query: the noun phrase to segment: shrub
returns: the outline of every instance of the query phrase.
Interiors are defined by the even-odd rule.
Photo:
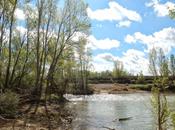
[[[175,112],[173,111],[171,115],[172,127],[173,125],[173,130],[175,130]]]
[[[9,91],[6,92],[0,95],[0,115],[8,118],[12,118],[15,117],[16,113],[17,113],[17,109],[19,101],[19,98],[16,93]]]
[[[153,86],[152,91],[151,104],[153,109],[154,115],[155,113],[155,118],[157,121],[157,127],[158,129],[156,130],[167,130],[167,120],[168,120],[170,115],[170,111],[168,107],[168,103],[165,95],[160,93],[160,88],[154,87]]]

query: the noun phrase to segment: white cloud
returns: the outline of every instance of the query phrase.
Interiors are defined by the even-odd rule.
[[[96,56],[92,57],[93,59],[92,63],[95,71],[99,71],[112,70],[113,68],[113,62],[111,61],[118,60],[119,60],[123,62],[124,66],[125,69],[129,72],[133,74],[137,74],[141,71],[143,71],[144,74],[148,75],[148,61],[145,57],[145,53],[138,50],[130,49],[123,53],[123,56],[119,57],[115,56],[110,53],[105,53],[99,54]],[[92,34],[91,36],[87,37],[89,42],[88,45],[88,47],[90,47],[93,49],[105,49],[105,50],[113,48],[118,48],[120,44],[120,42],[116,40],[112,40],[108,38],[106,39],[101,40],[97,40]],[[80,33],[78,33],[77,36],[82,36],[82,34]],[[135,39],[135,38],[131,36],[130,36],[134,41]]]
[[[125,21],[120,21],[119,24],[115,25],[118,27],[130,27],[131,23],[131,21],[127,20]]]
[[[134,37],[130,35],[127,35],[125,38],[125,42],[130,43],[135,43],[136,41]]]
[[[92,64],[94,68],[95,71],[99,72],[107,70],[111,70],[112,72],[113,66],[113,62],[112,64],[111,60],[114,60],[112,59],[116,57],[114,56],[110,53],[103,53],[101,54],[96,55],[98,56],[93,57],[93,61]]]
[[[87,8],[87,12],[89,17],[92,19],[98,20],[101,21],[107,20],[112,21],[119,21],[128,20],[132,21],[141,22],[142,20],[141,16],[135,11],[127,9],[128,8],[125,8],[117,3],[117,2],[112,1],[110,2],[109,3],[109,8],[95,10],[94,12],[91,8]]]
[[[100,40],[98,40],[92,35],[88,37],[88,42],[89,40],[88,47],[89,47],[94,50],[96,49],[100,49],[107,50],[114,48],[118,48],[120,46],[120,42],[117,40],[113,40],[108,38]]]
[[[128,72],[132,73],[133,74],[137,74],[142,71],[144,73],[142,74],[149,75],[148,66],[149,63],[147,58],[145,58],[145,54],[141,51],[133,49],[130,49],[122,55],[124,56],[119,59],[123,62],[124,66]]]
[[[98,55],[94,57],[93,58],[93,65],[95,70],[98,71],[112,70],[113,68],[113,62],[111,61],[117,60],[122,61],[125,69],[129,72],[136,75],[137,74],[142,71],[144,75],[149,75],[148,66],[148,59],[145,58],[145,53],[138,50],[132,49],[130,49],[125,52],[125,53],[124,52],[122,57],[118,57],[113,55],[110,53],[103,53]]]
[[[171,48],[175,48],[175,28],[174,28],[168,27],[170,28],[165,28],[159,31],[154,33],[151,35],[146,35],[139,32],[137,32],[132,35],[128,35],[125,37],[125,41],[128,43],[134,43],[139,42],[147,46],[147,48],[146,52],[147,52],[154,47],[157,48],[162,48],[163,50],[166,54],[170,52],[173,49]]]
[[[87,38],[88,36],[85,34],[81,32],[77,32],[72,36],[72,40],[76,42],[78,42],[81,37],[83,37]]]
[[[167,16],[169,13],[168,9],[171,9],[175,7],[175,3],[173,3],[169,1],[167,1],[167,2],[163,4],[158,1],[160,0],[152,0],[151,2],[147,3],[146,4],[147,7],[152,7],[153,8],[155,13],[156,13],[157,16],[162,17]]]
[[[104,39],[97,39],[92,35],[89,36],[83,33],[79,32],[77,32],[77,34],[76,32],[72,38],[72,40],[76,42],[82,37],[88,38],[87,39],[87,47],[92,49],[93,50],[100,49],[104,50],[108,50],[114,48],[118,48],[120,46],[120,42],[118,40],[106,38]]]
[[[101,53],[103,54],[99,54],[93,59],[96,61],[101,61],[99,62],[103,61],[102,62],[106,61],[111,62],[117,59],[118,59],[118,58],[114,56],[110,53]]]
[[[22,26],[17,26],[16,28],[23,36],[27,31],[27,29]]]
[[[15,15],[16,19],[20,20],[24,20],[25,19],[25,15],[23,11],[24,10],[22,10],[18,8],[16,8],[15,13]]]

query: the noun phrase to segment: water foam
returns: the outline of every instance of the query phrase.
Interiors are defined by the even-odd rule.
[[[64,96],[67,100],[72,101],[143,101],[146,99],[144,98],[149,98],[148,94],[101,94],[85,95],[79,95],[65,94]]]

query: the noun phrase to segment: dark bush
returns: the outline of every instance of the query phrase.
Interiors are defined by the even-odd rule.
[[[10,118],[14,118],[17,113],[17,109],[19,101],[19,98],[17,94],[13,92],[9,91],[6,92],[2,94],[0,94],[0,115],[4,117]]]

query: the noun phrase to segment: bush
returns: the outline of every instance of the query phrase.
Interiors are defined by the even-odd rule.
[[[175,130],[175,112],[174,110],[171,114],[171,119],[172,125],[174,129],[172,130]]]
[[[6,92],[0,95],[0,115],[4,117],[11,118],[15,117],[15,116],[17,113],[17,109],[19,101],[19,98],[16,93],[9,91]]]
[[[140,84],[133,84],[135,85],[130,85],[131,88],[134,89],[142,90],[147,91],[151,91],[151,90],[153,86],[153,84],[144,84],[146,85]]]

